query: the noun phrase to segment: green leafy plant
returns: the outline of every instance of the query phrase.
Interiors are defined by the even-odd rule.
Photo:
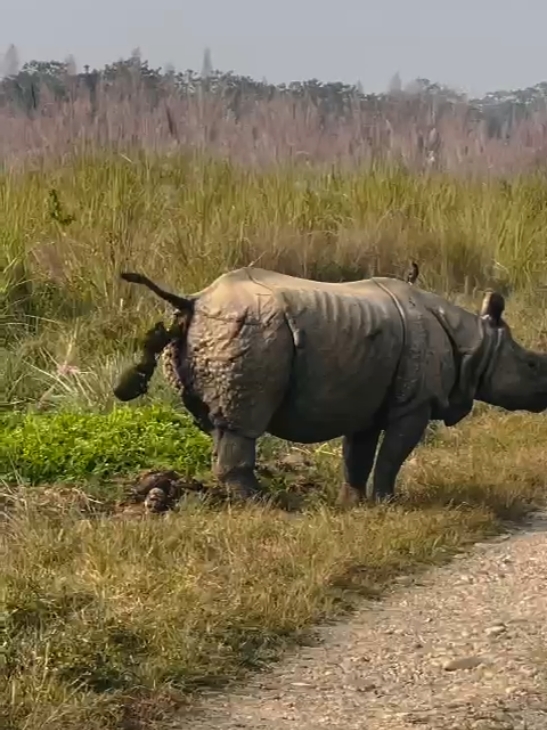
[[[107,414],[90,413],[58,412],[43,414],[26,414],[16,419],[0,421],[0,478],[9,481],[20,479],[33,484],[57,481],[82,481],[94,476],[103,478],[151,467],[168,467],[190,475],[210,465],[210,439],[194,427],[187,413],[178,413],[164,406],[154,405],[141,408],[119,407]]]

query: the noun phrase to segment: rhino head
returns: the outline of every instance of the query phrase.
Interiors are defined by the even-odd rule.
[[[538,353],[524,348],[515,341],[510,328],[503,318],[505,307],[504,297],[499,292],[488,292],[483,300],[480,315],[495,336],[495,351],[481,380],[475,397],[479,400],[511,411],[522,410],[538,413],[547,409],[547,354]]]

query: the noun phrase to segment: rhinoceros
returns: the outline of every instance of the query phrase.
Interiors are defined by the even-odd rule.
[[[475,399],[509,410],[542,411],[547,408],[547,356],[525,349],[515,341],[503,315],[506,301],[497,291],[486,294],[480,314],[472,313],[436,294],[413,285],[413,276],[407,281],[381,276],[347,283],[325,283],[246,266],[225,274],[196,294],[184,298],[165,291],[141,273],[122,273],[123,280],[146,286],[175,308],[173,324],[168,330],[160,322],[148,333],[142,363],[123,375],[113,393],[121,400],[130,400],[145,392],[161,351],[166,374],[201,429],[213,437],[213,473],[226,488],[246,498],[259,494],[260,487],[255,472],[255,441],[265,432],[292,442],[317,443],[341,437],[344,473],[338,501],[353,504],[366,498],[367,479],[371,473],[381,432],[383,439],[376,458],[371,496],[379,501],[393,498],[399,469],[423,437],[428,421],[437,419],[452,427],[470,413]]]

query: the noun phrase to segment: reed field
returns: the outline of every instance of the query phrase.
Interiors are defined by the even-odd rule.
[[[265,483],[280,499],[269,506],[229,506],[195,494],[164,515],[120,512],[118,502],[139,472],[152,468],[174,469],[216,491],[209,472],[210,441],[195,428],[158,371],[147,396],[126,406],[115,402],[111,387],[122,369],[134,359],[140,336],[167,311],[153,295],[119,281],[120,270],[139,270],[174,291],[196,291],[227,270],[247,263],[322,280],[352,280],[377,273],[403,275],[411,258],[420,263],[420,284],[477,309],[486,287],[497,287],[507,298],[507,318],[518,341],[538,349],[547,348],[547,178],[541,164],[543,118],[537,117],[515,130],[511,141],[486,143],[480,130],[465,129],[458,111],[439,124],[442,145],[433,164],[426,164],[412,146],[423,117],[400,119],[387,143],[379,132],[382,123],[359,117],[324,128],[313,108],[276,100],[256,103],[238,125],[215,103],[168,100],[168,106],[149,111],[138,95],[120,102],[105,96],[91,122],[86,97],[44,106],[32,118],[9,106],[0,108],[3,164],[0,177],[0,726],[8,730],[168,728],[204,687],[220,689],[273,660],[292,642],[313,640],[313,625],[351,610],[361,596],[377,596],[395,577],[443,560],[544,503],[547,423],[542,415],[510,414],[478,403],[472,415],[455,428],[433,427],[402,470],[397,504],[337,511],[333,500],[342,473],[338,442],[305,447],[265,437],[259,445]]]

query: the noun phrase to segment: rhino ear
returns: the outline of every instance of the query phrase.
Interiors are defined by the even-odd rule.
[[[502,317],[505,307],[505,299],[501,293],[494,291],[488,291],[484,296],[480,312],[480,316],[489,320],[494,327],[501,327],[504,323]]]
[[[407,273],[407,282],[414,285],[418,278],[419,274],[419,269],[418,264],[414,261],[412,261],[409,269]]]

